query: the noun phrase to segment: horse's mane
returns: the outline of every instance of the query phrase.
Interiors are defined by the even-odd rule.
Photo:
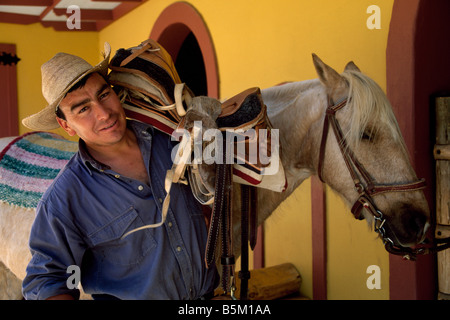
[[[376,136],[377,130],[383,127],[385,131],[390,129],[393,141],[404,145],[403,139],[390,103],[385,94],[376,82],[367,76],[360,72],[354,71],[346,71],[341,75],[349,82],[349,105],[353,110],[349,130],[346,134],[346,139],[353,148],[357,149],[362,136],[365,133],[371,136]]]

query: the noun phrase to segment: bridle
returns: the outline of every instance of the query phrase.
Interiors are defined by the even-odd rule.
[[[393,254],[402,255],[407,259],[415,260],[417,254],[426,254],[433,253],[450,248],[450,238],[442,239],[436,239],[436,246],[431,248],[426,248],[422,247],[413,249],[396,244],[387,234],[389,227],[388,223],[382,211],[378,209],[373,199],[374,196],[385,193],[392,192],[407,192],[420,190],[425,188],[426,184],[425,180],[421,179],[410,183],[389,185],[377,184],[361,163],[357,159],[355,155],[348,145],[338,121],[335,113],[347,105],[348,100],[346,99],[336,104],[328,103],[324,123],[320,148],[318,170],[318,176],[323,183],[323,170],[325,158],[325,154],[329,128],[331,126],[338,142],[339,147],[345,163],[354,183],[355,188],[359,195],[351,210],[355,218],[361,220],[365,218],[362,214],[362,210],[365,209],[374,216],[374,231],[379,234],[387,251]],[[395,233],[391,232],[391,236],[395,237]]]

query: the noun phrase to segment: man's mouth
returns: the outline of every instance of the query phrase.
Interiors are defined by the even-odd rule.
[[[111,124],[109,126],[105,127],[102,129],[100,130],[103,131],[107,130],[115,126],[117,122],[117,120],[115,121]]]

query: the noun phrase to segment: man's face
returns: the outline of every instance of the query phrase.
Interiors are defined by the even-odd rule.
[[[98,73],[93,73],[87,80],[84,86],[69,93],[66,96],[61,102],[59,106],[67,120],[56,119],[61,126],[70,136],[77,135],[86,142],[87,146],[105,146],[112,145],[118,142],[123,138],[126,131],[126,119],[124,111],[118,98],[110,86]]]

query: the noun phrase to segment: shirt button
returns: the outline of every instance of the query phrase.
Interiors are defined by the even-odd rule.
[[[173,226],[172,222],[168,222],[168,226],[171,227]]]
[[[162,203],[163,201],[163,199],[162,198],[158,198],[159,202]]]
[[[116,173],[115,178],[120,178],[120,175],[117,174]]]
[[[145,188],[141,185],[139,185],[138,188],[139,191],[141,191]]]
[[[179,253],[182,249],[179,245],[176,249]]]

